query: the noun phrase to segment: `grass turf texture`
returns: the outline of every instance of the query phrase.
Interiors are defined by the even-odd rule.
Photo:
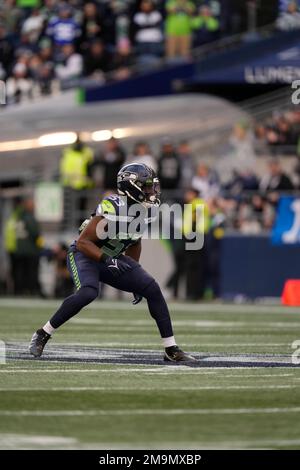
[[[160,365],[78,363],[72,362],[49,362],[41,360],[19,360],[0,365],[0,448],[207,448],[251,448],[296,449],[300,447],[300,368],[266,367],[218,368],[214,367],[194,368]],[[174,304],[171,308],[178,343],[187,350],[201,353],[285,355],[291,357],[293,341],[300,339],[300,310],[269,306],[249,306]],[[49,346],[74,345],[93,346],[112,352],[116,349],[137,350],[160,350],[161,346],[155,325],[147,312],[145,303],[132,307],[127,303],[99,303],[84,310],[56,334]],[[56,302],[7,301],[0,300],[0,339],[8,343],[28,342],[34,330],[45,322],[56,306]]]

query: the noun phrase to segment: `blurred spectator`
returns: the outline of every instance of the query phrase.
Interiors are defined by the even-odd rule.
[[[30,71],[39,87],[40,93],[45,95],[51,93],[52,89],[52,83],[55,77],[53,56],[52,55],[53,51],[52,50],[51,43],[46,38],[39,43],[39,51],[38,55],[39,61],[35,61],[36,66],[32,71],[32,60],[30,63]]]
[[[120,41],[128,40],[129,30],[129,6],[132,0],[108,0],[104,6],[105,28],[105,42],[109,48],[113,48],[118,45]]]
[[[235,125],[229,141],[227,149],[222,149],[222,155],[216,166],[220,179],[223,185],[228,186],[236,179],[237,175],[250,174],[252,173],[256,163],[256,157],[254,152],[254,148],[252,134],[249,129],[248,125],[242,122]]]
[[[14,39],[18,32],[18,28],[21,22],[23,14],[20,8],[16,4],[16,0],[5,0],[0,3],[0,22],[3,21],[3,23]]]
[[[62,2],[59,6],[58,13],[58,17],[54,17],[49,21],[46,33],[52,39],[55,46],[61,46],[73,44],[77,40],[81,33],[80,27],[74,19],[72,13],[72,9],[70,5],[66,2]]]
[[[270,204],[268,200],[259,194],[255,194],[252,198],[251,202],[252,206],[253,212],[255,216],[259,221],[261,225],[261,230],[269,230],[272,228],[275,216],[275,211],[274,206]]]
[[[249,235],[252,234],[258,234],[261,232],[261,228],[259,220],[255,216],[252,206],[245,201],[241,201],[239,205],[239,209],[238,211],[236,223],[236,227],[241,233]]]
[[[9,75],[11,71],[12,66],[14,59],[14,51],[11,39],[9,34],[4,24],[0,22],[0,79],[6,79]]]
[[[179,292],[181,280],[185,278],[185,242],[183,238],[178,239],[173,236],[176,221],[171,220],[170,235],[171,235],[169,241],[172,253],[174,267],[172,272],[169,277],[166,283],[166,288],[171,290],[172,295],[174,299],[178,299],[180,292]]]
[[[111,62],[111,72],[108,78],[112,77],[115,80],[122,80],[126,79],[130,77],[132,73],[132,69],[134,65],[135,61],[132,53],[131,46],[129,42],[124,41],[119,44]]]
[[[218,199],[211,199],[208,204],[209,214],[209,226],[205,240],[206,246],[207,261],[206,272],[206,289],[211,291],[211,296],[214,298],[218,298],[220,294],[220,270],[221,248],[221,241],[224,235],[226,220],[226,216],[223,210],[218,203]]]
[[[257,190],[259,185],[257,176],[252,169],[248,168],[239,172],[234,171],[231,181],[225,186],[225,189],[228,190],[233,197],[241,196],[244,191],[250,191]]]
[[[139,11],[134,16],[132,22],[133,36],[137,54],[143,56],[159,56],[162,54],[163,44],[162,20],[163,20],[161,13],[156,9],[152,0],[142,0]]]
[[[167,0],[166,5],[166,11],[167,13],[165,29],[166,35],[166,52],[168,58],[180,57],[187,58],[190,56],[191,41],[192,35],[192,25],[191,18],[195,10],[195,6],[193,2],[189,0]]]
[[[172,142],[169,138],[164,138],[162,145],[161,154],[158,161],[158,176],[160,179],[162,189],[170,190],[179,188],[179,184],[181,179],[181,167],[179,158],[177,154],[174,146]]]
[[[214,17],[211,9],[208,5],[204,5],[199,8],[199,14],[192,19],[192,26],[194,34],[194,45],[197,46],[213,41],[217,39],[220,27],[218,19]]]
[[[125,163],[126,155],[123,149],[116,139],[112,137],[112,138],[105,143],[105,148],[102,154],[101,153],[100,161],[102,165],[104,173],[103,184],[105,190],[116,190],[117,176],[119,170],[121,166]]]
[[[207,201],[218,196],[220,191],[220,187],[218,178],[216,173],[212,170],[207,165],[203,163],[199,163],[197,169],[197,173],[192,180],[192,186],[205,201]]]
[[[195,173],[195,166],[193,156],[191,151],[190,146],[187,140],[183,140],[179,143],[177,151],[180,162],[181,170],[181,175],[180,186],[184,191],[191,187],[192,179]]]
[[[277,20],[276,25],[277,23],[277,28],[282,31],[288,31],[298,29],[300,29],[300,13],[298,7],[298,5],[296,1],[290,1],[287,7],[286,11],[281,12]]]
[[[39,270],[39,259],[41,243],[40,229],[34,215],[34,204],[32,198],[27,198],[20,202],[17,202],[11,215],[6,223],[5,234],[5,243],[6,249],[10,257],[11,265],[11,272],[13,277],[14,295],[42,295],[38,278]]]
[[[268,150],[272,149],[272,153],[296,154],[297,144],[300,132],[300,114],[297,109],[293,109],[282,112],[277,111],[263,122],[256,123],[255,129],[256,147],[263,151],[265,145],[269,146]]]
[[[83,63],[82,56],[76,52],[74,46],[71,44],[66,44],[62,47],[60,59],[60,63],[55,66],[55,73],[62,83],[62,86],[67,86],[71,84],[82,75],[83,69]]]
[[[22,55],[18,60],[14,66],[12,70],[12,75],[7,79],[6,86],[7,100],[9,104],[13,103],[17,103],[25,98],[29,99],[32,95],[32,91],[33,83],[30,75],[29,64],[29,55]]]
[[[260,183],[260,189],[263,191],[289,191],[295,189],[292,182],[288,175],[285,174],[283,170],[279,159],[273,157],[268,164],[268,172],[262,179]]]
[[[104,31],[104,21],[97,8],[97,5],[94,3],[89,1],[84,4],[80,41],[81,47],[83,50],[89,48],[90,43],[98,39],[103,39]]]
[[[198,300],[203,298],[206,284],[207,262],[207,254],[205,238],[209,229],[209,212],[208,205],[199,196],[198,192],[193,189],[189,189],[184,196],[185,202],[183,218],[183,234],[186,240],[191,244],[196,241],[196,237],[203,238],[204,240],[203,246],[200,250],[196,245],[194,249],[188,250],[185,246],[185,263],[186,285],[186,300]]]
[[[109,54],[106,51],[102,41],[100,40],[94,40],[91,44],[84,56],[84,71],[85,75],[91,78],[103,81],[105,80],[105,73],[109,70],[111,58]]]
[[[79,134],[78,133],[76,141],[74,144],[64,149],[61,157],[59,170],[60,172],[60,178],[64,188],[68,188],[71,190],[76,191],[76,208],[79,214],[78,219],[76,222],[79,226],[84,218],[87,202],[87,196],[84,190],[93,187],[93,182],[91,176],[92,169],[94,162],[94,153],[92,149],[83,143]]]
[[[68,246],[63,243],[59,243],[53,250],[53,260],[55,264],[55,281],[54,294],[55,298],[65,298],[72,294],[74,289],[74,285],[71,277],[67,267],[67,260]]]
[[[38,8],[33,8],[30,13],[28,17],[24,22],[22,26],[22,34],[28,35],[28,39],[30,43],[35,43],[37,42],[42,31],[43,26],[44,22],[44,18],[41,12]]]
[[[7,281],[7,287],[8,293],[12,295],[16,295],[21,289],[21,285],[18,285],[19,280],[18,271],[18,261],[16,256],[17,244],[17,223],[19,215],[20,209],[20,201],[17,197],[13,202],[13,207],[11,212],[9,216],[6,220],[4,224],[4,231],[3,236],[4,248],[9,259],[9,273]]]
[[[71,188],[75,190],[81,190],[92,186],[92,182],[89,175],[90,173],[90,167],[94,161],[94,154],[92,149],[83,143],[79,134],[78,133],[76,141],[74,144],[64,149],[60,163],[60,175],[63,186]]]
[[[157,167],[157,163],[152,154],[151,153],[149,146],[146,142],[142,141],[140,141],[135,144],[133,156],[129,159],[129,163],[133,163],[134,162],[144,164],[151,167],[152,168],[156,171]]]

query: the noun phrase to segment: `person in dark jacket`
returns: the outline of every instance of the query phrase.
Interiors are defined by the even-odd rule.
[[[8,33],[4,24],[0,22],[0,79],[6,79],[11,71],[14,60],[14,51],[11,39]]]
[[[264,191],[290,191],[294,189],[294,185],[288,175],[285,174],[281,166],[280,160],[273,157],[268,164],[268,172],[262,179],[260,185],[260,189]]]
[[[102,17],[97,9],[97,5],[92,2],[87,2],[84,6],[84,12],[82,21],[80,42],[83,49],[88,48],[91,42],[97,39],[103,39],[103,32],[104,26]]]
[[[103,153],[100,157],[100,161],[104,171],[104,175],[103,184],[105,190],[115,190],[117,181],[117,175],[120,168],[125,162],[126,157],[125,153],[123,149],[116,139],[112,137],[111,139],[107,141],[105,145],[105,149]]]
[[[84,73],[87,77],[94,78],[99,78],[103,77],[103,81],[104,79],[104,74],[109,71],[110,67],[111,58],[110,54],[106,52],[103,42],[99,39],[95,39],[91,44],[87,50],[84,55]]]
[[[175,190],[179,188],[180,181],[181,177],[181,169],[180,160],[176,152],[176,150],[172,142],[167,138],[163,142],[160,156],[158,162],[158,176],[160,180],[162,189],[167,190]]]
[[[38,295],[42,295],[39,280],[39,268],[40,246],[41,242],[40,229],[39,225],[34,215],[34,203],[32,198],[25,198],[17,209],[17,217],[15,225],[16,248],[14,253],[15,261],[15,277],[14,282],[16,295],[29,295],[33,296]]]

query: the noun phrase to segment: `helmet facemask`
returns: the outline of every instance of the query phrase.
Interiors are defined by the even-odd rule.
[[[118,191],[120,195],[125,195],[132,200],[140,204],[146,208],[150,208],[154,206],[158,207],[160,204],[160,186],[159,179],[155,176],[151,177],[149,176],[145,181],[141,181],[136,173],[130,172],[122,174],[121,178],[123,183],[127,182],[127,186],[123,184],[122,190],[118,184]]]
[[[154,178],[150,180],[145,182],[142,186],[142,190],[145,196],[145,200],[143,201],[142,205],[147,208],[151,208],[153,206],[159,206],[160,204],[160,193],[161,195],[159,179],[155,176]]]

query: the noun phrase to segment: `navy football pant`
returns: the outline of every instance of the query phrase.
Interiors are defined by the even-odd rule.
[[[68,256],[68,268],[71,274],[77,290],[74,294],[66,298],[59,309],[50,320],[52,327],[57,328],[63,324],[79,312],[82,308],[90,303],[98,297],[99,289],[99,282],[107,284],[119,290],[130,292],[142,295],[147,301],[150,313],[156,322],[162,338],[173,336],[173,332],[168,307],[159,286],[152,276],[147,273],[138,263],[128,256],[121,255],[132,268],[118,277],[113,276],[105,264],[90,259],[78,251],[71,251]]]

